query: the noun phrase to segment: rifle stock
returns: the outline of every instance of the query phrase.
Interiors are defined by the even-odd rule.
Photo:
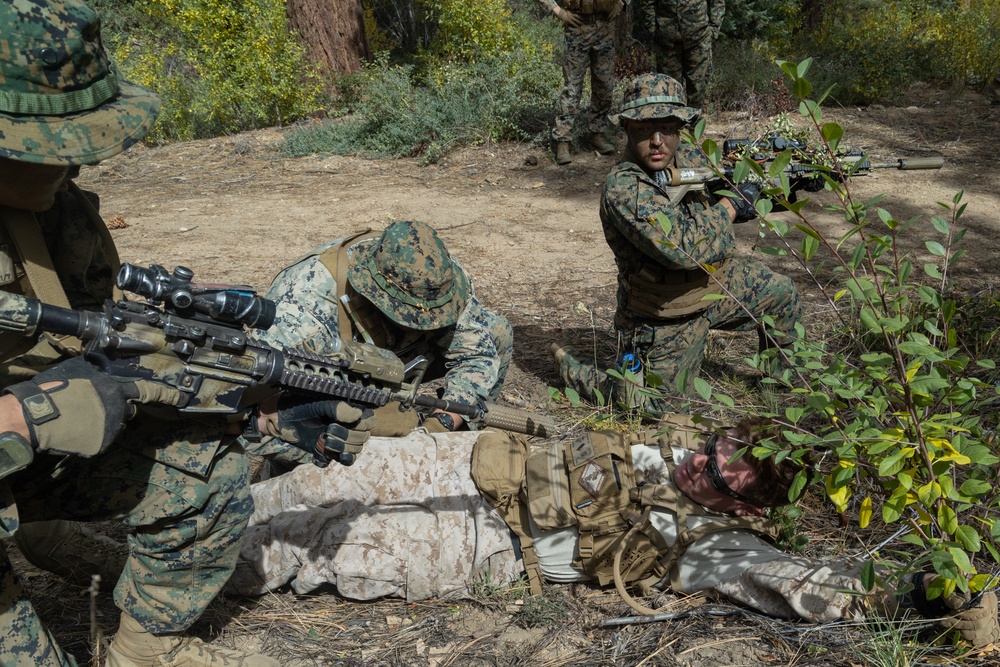
[[[191,271],[178,266],[172,276],[156,264],[145,270],[125,263],[116,278],[119,288],[144,296],[150,303],[126,300],[105,303],[102,312],[75,311],[32,300],[25,333],[44,332],[75,336],[84,342],[84,357],[104,372],[117,377],[152,380],[175,387],[187,396],[187,403],[177,410],[185,414],[239,414],[268,394],[283,391],[317,397],[335,398],[374,409],[396,400],[406,408],[418,406],[444,409],[485,425],[544,438],[555,433],[555,422],[535,414],[501,406],[473,405],[441,400],[418,393],[427,361],[421,356],[406,366],[394,353],[370,344],[341,340],[332,356],[324,356],[285,346],[278,348],[248,336],[244,326],[266,329],[274,321],[274,303],[256,295],[247,286],[201,285],[190,283]]]

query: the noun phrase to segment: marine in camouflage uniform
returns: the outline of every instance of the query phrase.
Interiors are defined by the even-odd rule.
[[[600,212],[605,237],[614,254],[619,273],[615,327],[626,342],[626,349],[641,360],[643,371],[660,376],[666,392],[674,393],[676,379],[685,373],[689,392],[702,364],[708,333],[711,329],[746,331],[758,330],[762,348],[770,343],[759,323],[763,316],[773,317],[779,345],[788,341],[801,314],[797,292],[790,278],[775,273],[762,263],[735,258],[734,223],[752,219],[756,214],[743,198],[720,199],[690,186],[667,187],[663,169],[668,166],[698,168],[711,166],[697,147],[677,144],[680,127],[697,119],[700,111],[687,106],[680,83],[660,73],[639,76],[627,89],[622,112],[616,117],[627,129],[641,123],[661,141],[656,146],[661,164],[654,171],[638,154],[632,133],[625,158],[609,172],[602,197]],[[559,372],[565,383],[593,400],[595,388],[608,396],[608,377],[592,365],[580,362],[565,350],[556,350]],[[677,404],[661,398],[648,407],[655,413],[678,408]],[[652,217],[662,213],[672,224],[666,234]],[[673,154],[663,137],[671,132],[675,139]],[[705,296],[724,292],[728,298],[705,300]],[[722,287],[710,278],[704,266],[710,266]],[[737,213],[737,207],[750,211],[741,218]],[[738,186],[749,191],[756,186]]]
[[[328,242],[279,273],[272,283],[266,296],[277,304],[276,322],[259,336],[268,342],[296,347],[324,356],[337,352],[342,337],[369,342],[395,353],[406,363],[421,355],[431,362],[424,379],[444,378],[443,399],[480,407],[498,398],[512,357],[513,331],[506,317],[486,309],[475,295],[468,273],[451,256],[437,233],[425,223],[406,221],[391,224],[379,235],[367,233]],[[276,440],[245,444],[252,453],[302,461],[302,453]],[[462,424],[461,416],[437,411],[423,423],[429,428],[453,430]],[[377,421],[388,416],[385,410],[378,412]]]
[[[128,385],[99,375],[89,364],[66,360],[79,351],[72,341],[37,336],[27,320],[36,296],[79,309],[96,310],[111,295],[118,261],[110,235],[97,214],[98,199],[70,183],[82,164],[93,164],[124,150],[146,134],[160,107],[154,93],[123,80],[101,46],[98,15],[77,0],[8,0],[0,8],[0,205],[0,356],[2,360],[0,422],[0,537],[15,534],[23,522],[43,535],[49,519],[120,520],[131,528],[125,570],[117,581],[105,581],[122,613],[122,625],[109,651],[109,665],[151,665],[168,653],[190,665],[212,664],[277,665],[272,659],[228,653],[180,635],[197,619],[224,584],[235,566],[242,534],[252,509],[246,456],[217,418],[166,422],[143,411],[122,431],[131,410]],[[0,546],[0,665],[76,665],[41,624],[4,550]],[[43,383],[46,378],[61,378],[54,387]]]
[[[653,53],[657,71],[684,82],[690,106],[699,107],[703,105],[706,91],[713,71],[712,64],[713,46],[720,32],[726,9],[724,0],[646,0],[642,7],[647,22],[652,21],[654,25]]]
[[[330,584],[344,597],[361,601],[391,596],[412,602],[426,599],[468,597],[480,580],[498,586],[517,582],[532,551],[545,581],[565,583],[596,579],[609,584],[607,559],[593,554],[600,538],[582,537],[587,511],[576,517],[570,507],[579,489],[603,515],[589,518],[602,527],[620,507],[622,515],[649,517],[641,533],[657,536],[656,556],[673,559],[666,572],[654,571],[655,591],[722,596],[770,616],[815,622],[862,621],[870,607],[892,613],[909,604],[893,595],[866,597],[859,573],[861,562],[846,558],[824,560],[786,554],[753,528],[767,526],[760,506],[785,504],[796,467],[767,461],[732,459],[737,450],[759,438],[755,422],[745,422],[732,429],[692,428],[690,418],[669,414],[661,430],[626,437],[619,433],[579,435],[545,443],[531,450],[508,435],[495,432],[427,434],[417,429],[404,438],[370,438],[365,456],[351,468],[306,466],[252,486],[255,507],[236,571],[225,591],[243,595],[260,595],[286,585],[300,595]],[[942,611],[943,625],[961,630],[964,639],[980,647],[998,638],[996,597],[991,593],[956,614],[967,599],[957,594]],[[572,470],[600,469],[601,455],[585,464],[575,457],[602,440],[617,449],[615,474],[574,474]],[[608,497],[634,490],[637,481],[655,502],[641,507],[631,503],[616,506]],[[524,504],[533,521],[507,526],[504,507]],[[543,492],[551,488],[537,481],[552,473],[564,495]],[[705,473],[713,456],[719,487]],[[630,556],[649,548],[647,543],[631,542]],[[500,487],[518,489],[517,497],[495,493]],[[645,561],[640,577],[653,572],[652,561]],[[624,539],[625,531],[614,531],[608,540]],[[561,499],[559,512],[546,511]]]
[[[608,126],[607,117],[610,112],[615,82],[614,75],[616,50],[615,45],[617,19],[623,7],[621,0],[563,0],[562,6],[554,0],[538,0],[542,7],[564,21],[565,45],[563,60],[564,86],[560,95],[559,108],[551,134],[555,146],[557,163],[565,164],[571,161],[569,148],[573,135],[573,126],[579,112],[585,76],[589,67],[591,78],[591,113],[588,126],[590,143],[602,154],[609,155],[615,151],[614,146],[604,138],[604,133]]]

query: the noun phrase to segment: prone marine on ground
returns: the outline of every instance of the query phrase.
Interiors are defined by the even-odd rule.
[[[0,537],[14,536],[24,552],[45,555],[53,542],[72,549],[83,529],[72,521],[121,520],[131,528],[126,558],[106,582],[114,587],[114,601],[122,611],[120,625],[107,651],[107,664],[116,667],[178,664],[251,667],[280,664],[262,655],[246,656],[184,635],[226,583],[234,567],[251,509],[248,460],[224,416],[180,420],[174,409],[183,403],[179,390],[145,380],[129,381],[106,376],[80,357],[80,340],[37,334],[34,326],[41,304],[96,311],[112,296],[119,261],[111,236],[99,215],[97,197],[72,183],[83,165],[95,164],[128,148],[146,135],[160,108],[155,93],[124,80],[102,46],[99,19],[93,9],[78,0],[8,0],[0,5],[0,324],[0,388]],[[0,664],[53,666],[76,665],[42,624],[0,545]],[[260,419],[266,432],[299,433],[303,423],[271,418],[266,410]],[[321,402],[348,423],[364,419],[363,411],[334,401]],[[352,436],[363,441],[363,423]]]
[[[871,613],[896,618],[909,614],[935,619],[978,647],[998,640],[997,598],[990,592],[975,600],[960,594],[928,601],[924,592],[934,573],[908,575],[899,589],[866,593],[857,559],[819,559],[788,555],[771,544],[777,528],[763,516],[766,508],[787,504],[789,488],[801,465],[787,458],[781,463],[737,453],[765,439],[781,437],[769,420],[745,419],[733,427],[677,415],[664,416],[665,430],[629,435],[608,431],[561,438],[531,449],[523,440],[494,430],[477,433],[430,433],[418,428],[404,438],[370,438],[365,457],[352,468],[300,466],[288,474],[252,485],[255,510],[228,592],[253,596],[287,585],[301,595],[329,583],[348,599],[365,600],[388,596],[413,600],[464,597],[483,576],[493,583],[511,583],[526,575],[533,593],[540,593],[544,581],[559,583],[593,580],[602,585],[614,584],[628,604],[641,613],[655,613],[632,593],[653,596],[668,590],[684,595],[704,591],[775,617],[819,622],[859,620]]]
[[[761,262],[737,258],[733,224],[756,219],[755,202],[762,189],[752,182],[738,185],[734,197],[719,197],[690,185],[670,186],[667,174],[670,168],[710,168],[710,162],[698,147],[681,142],[681,130],[697,121],[701,110],[687,106],[683,86],[664,74],[641,74],[626,89],[622,110],[612,119],[621,125],[629,139],[624,157],[607,176],[600,206],[601,224],[619,270],[615,324],[624,351],[642,363],[642,373],[658,374],[668,391],[675,387],[678,377],[685,377],[688,392],[700,370],[710,329],[757,331],[761,348],[788,343],[801,314],[798,294],[790,278],[773,272]],[[572,347],[556,343],[552,349],[562,381],[593,401],[595,388],[608,397],[609,377],[595,366],[576,359]],[[656,399],[646,409],[654,413],[676,409],[678,400]],[[776,331],[767,331],[760,323],[763,316],[772,316]],[[669,222],[666,230],[657,222],[660,215]]]

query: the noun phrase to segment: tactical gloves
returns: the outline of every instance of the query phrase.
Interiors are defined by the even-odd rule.
[[[1000,626],[998,626],[997,608],[998,602],[997,597],[994,593],[990,592],[984,594],[972,603],[968,594],[952,594],[945,599],[945,605],[954,610],[939,621],[940,625],[947,629],[957,630],[962,638],[974,647],[979,648],[1000,640]]]
[[[163,384],[150,381],[116,378],[106,374],[80,357],[75,357],[39,374],[30,380],[10,386],[3,392],[14,395],[21,404],[30,435],[31,444],[39,449],[59,453],[93,456],[104,452],[121,432],[127,422],[136,414],[135,403],[181,406],[187,401],[182,392]],[[41,385],[53,382],[58,384],[44,390]]]
[[[900,596],[894,596],[897,606],[896,613],[908,608],[915,609],[922,617],[938,619],[938,623],[946,629],[958,631],[962,639],[978,649],[1000,640],[1000,625],[998,625],[998,601],[995,593],[989,592],[975,598],[968,592],[955,591],[949,595],[928,599],[926,590],[939,575],[934,573],[919,572],[904,578],[904,583],[912,584],[912,590]]]
[[[313,464],[325,468],[332,459],[344,465],[351,465],[367,440],[375,423],[373,410],[353,406],[344,401],[332,400],[312,400],[283,395],[279,401],[276,424],[269,424],[268,433],[312,454]]]
[[[761,185],[751,182],[745,182],[735,186],[734,190],[738,196],[728,198],[735,210],[736,216],[734,222],[738,223],[752,220],[758,216],[755,204],[761,193]]]
[[[624,3],[619,0],[619,1],[613,3],[611,10],[608,13],[608,20],[611,21],[615,20],[621,13],[624,8]]]
[[[580,16],[564,8],[557,6],[554,10],[556,16],[566,24],[573,28],[578,28],[582,27],[583,23]]]

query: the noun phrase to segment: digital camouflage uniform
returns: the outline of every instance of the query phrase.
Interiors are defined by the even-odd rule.
[[[101,584],[114,589],[115,603],[152,633],[177,633],[192,625],[221,588],[235,565],[241,535],[252,510],[246,457],[239,446],[222,437],[224,423],[212,420],[164,421],[140,413],[105,453],[89,458],[37,452],[32,464],[0,481],[0,537],[13,534],[22,522],[61,518],[85,521],[119,519],[132,528],[126,569],[118,581]],[[160,106],[154,94],[118,78],[101,46],[97,16],[88,6],[74,1],[8,0],[0,10],[0,63],[5,77],[0,86],[0,158],[53,165],[93,163],[117,153],[140,139],[148,130]],[[96,197],[72,190],[58,193],[54,207],[44,213],[16,212],[34,217],[70,306],[79,309],[96,309],[111,293],[117,257],[104,241],[110,237],[96,218]],[[12,209],[0,208],[0,357],[3,363],[0,384],[4,389],[68,357],[58,344],[26,336],[27,288],[22,259],[7,226],[17,223]],[[59,649],[26,597],[5,550],[0,547],[0,665],[69,665],[77,663]]]
[[[689,103],[693,107],[703,106],[705,93],[712,73],[712,57],[713,45],[719,34],[725,12],[725,0],[645,0],[644,9],[651,13],[655,26],[653,49],[657,71],[684,82]]]
[[[322,260],[325,251],[336,251],[346,239],[330,241],[282,271],[272,283],[266,297],[277,302],[276,322],[259,336],[268,342],[302,348],[320,355],[330,355],[338,349],[342,328],[339,298],[347,292],[356,321],[352,321],[351,333],[358,342],[363,339],[358,322],[377,346],[390,350],[407,363],[421,354],[431,362],[425,379],[445,378],[443,399],[478,406],[497,400],[512,357],[513,333],[505,316],[486,309],[477,298],[465,270],[448,253],[442,241],[428,225],[418,222],[397,222],[380,235],[347,243],[348,285],[340,285]],[[264,455],[280,453],[303,461],[301,451],[286,448],[279,440],[246,445],[252,452]],[[417,283],[410,282],[416,275],[423,278]]]
[[[666,393],[676,393],[675,382],[682,372],[686,372],[688,392],[702,365],[709,329],[751,331],[759,328],[753,318],[771,315],[779,332],[791,334],[802,313],[797,292],[790,278],[774,273],[764,263],[735,258],[736,244],[731,216],[723,204],[707,192],[682,187],[672,188],[659,184],[656,177],[633,162],[624,161],[615,166],[607,177],[601,201],[600,214],[604,233],[618,266],[618,287],[615,326],[625,342],[625,350],[633,352],[641,359],[643,371],[661,377]],[[720,269],[715,273],[730,297],[708,301],[698,295],[669,317],[654,317],[648,303],[651,292],[672,285],[681,291],[685,285],[705,285],[709,291],[720,292],[701,265],[714,265]],[[595,387],[607,396],[608,377],[591,364],[579,363],[569,355],[560,362],[560,374],[565,383],[593,400]],[[644,75],[637,80],[653,81],[664,90],[652,90],[646,99],[684,100],[678,82],[661,75]],[[681,143],[676,154],[677,167],[710,167],[709,161],[698,148]],[[680,406],[661,399],[650,406],[653,411],[675,410]],[[672,222],[667,236],[652,217],[659,212]],[[681,101],[669,103],[675,108],[698,114]],[[644,106],[632,109],[640,113]]]
[[[564,26],[565,44],[563,63],[564,86],[560,95],[559,109],[550,137],[557,142],[571,142],[573,137],[573,126],[579,112],[586,73],[589,67],[591,78],[591,112],[587,129],[592,134],[603,133],[608,127],[607,117],[611,110],[614,87],[616,20],[608,18],[608,9],[583,13],[581,3],[577,1],[560,3],[581,17],[584,24],[580,27]],[[553,10],[554,0],[538,0],[547,11]]]

